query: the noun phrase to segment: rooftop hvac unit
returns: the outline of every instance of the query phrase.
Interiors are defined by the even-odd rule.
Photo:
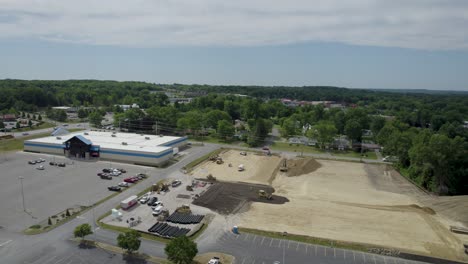
[[[62,139],[62,138],[58,136],[58,137],[55,138],[58,140]]]
[[[116,135],[114,134],[112,134],[111,137],[116,137]]]
[[[128,145],[127,142],[122,142],[122,145]]]
[[[151,138],[149,137],[145,137],[146,140],[149,140]]]

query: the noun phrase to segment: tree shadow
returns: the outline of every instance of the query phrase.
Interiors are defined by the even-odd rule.
[[[136,254],[124,254],[123,253],[122,258],[126,263],[131,264],[145,264],[149,263],[144,256]]]
[[[80,241],[79,245],[77,246],[81,249],[95,249],[96,247],[94,241],[92,241],[82,240],[84,241]]]

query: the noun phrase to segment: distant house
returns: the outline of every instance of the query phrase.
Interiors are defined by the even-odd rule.
[[[131,105],[116,105],[118,106],[124,111],[126,111],[132,108],[140,108],[138,104],[135,103]]]
[[[16,114],[3,114],[5,115],[0,115],[0,119],[5,122],[9,122],[16,121],[17,117]]]
[[[372,137],[373,135],[372,131],[370,130],[366,130],[366,129],[362,131],[362,135],[368,137]]]
[[[78,111],[78,108],[74,107],[64,106],[58,106],[56,107],[52,107],[52,109],[57,110],[63,110],[68,113],[74,113]]]
[[[468,121],[464,121],[463,127],[466,128],[468,128]]]
[[[316,139],[312,139],[304,136],[299,136],[301,137],[292,137],[288,139],[288,143],[293,144],[298,144],[311,146],[315,146],[317,145],[317,141]]]
[[[362,143],[356,142],[358,143],[353,143],[353,149],[358,150],[360,150],[362,147],[362,151],[371,151],[380,150],[381,148],[381,146],[377,144],[367,143]]]
[[[70,133],[69,131],[62,127],[60,127],[56,129],[51,133],[51,136],[58,136],[65,135]]]
[[[344,138],[335,138],[331,145],[329,146],[333,149],[340,150],[346,150],[350,148],[350,141]]]

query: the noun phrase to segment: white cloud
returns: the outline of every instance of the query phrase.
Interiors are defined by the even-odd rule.
[[[336,42],[349,44],[427,49],[468,49],[468,0],[383,0],[379,1],[363,0],[326,0],[322,1],[302,0],[240,0],[230,1],[208,0],[84,0],[77,1],[58,0],[0,0],[0,39],[31,38],[97,45],[109,45],[139,47],[178,46],[250,46],[313,42]]]

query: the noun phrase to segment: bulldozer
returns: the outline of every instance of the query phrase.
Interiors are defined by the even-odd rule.
[[[272,194],[265,192],[267,191],[262,190],[258,190],[258,197],[260,198],[264,198],[268,200],[272,200],[273,199]]]
[[[283,172],[287,172],[288,170],[287,163],[287,159],[283,159],[282,163],[280,167],[280,171]]]

